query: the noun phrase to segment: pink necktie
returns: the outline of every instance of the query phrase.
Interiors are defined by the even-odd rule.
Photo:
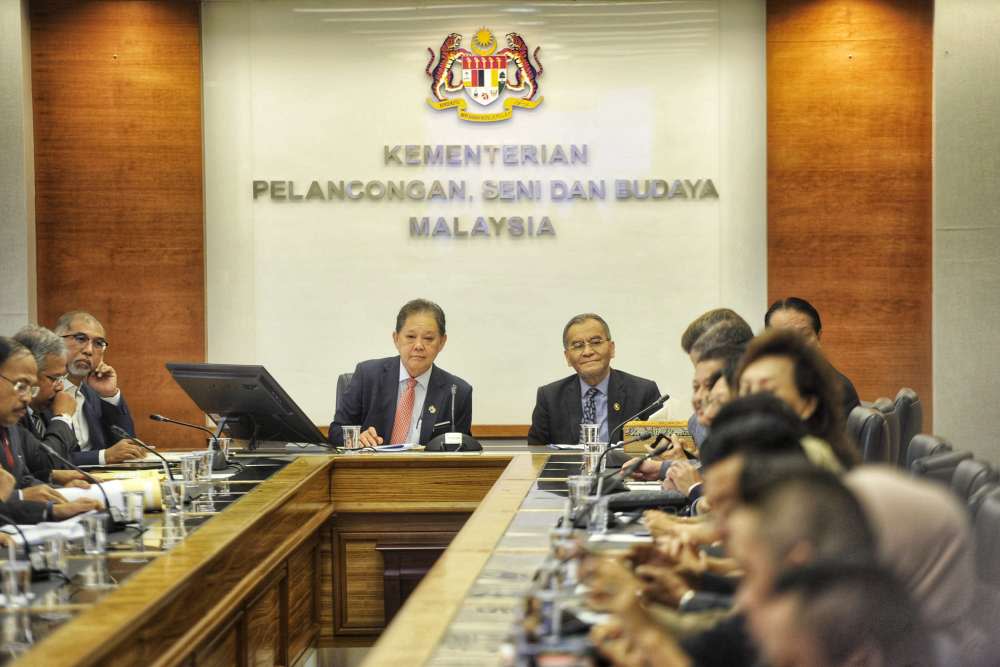
[[[416,379],[411,377],[407,381],[407,385],[397,405],[392,434],[390,444],[396,444],[405,443],[410,429],[410,425],[412,417],[412,411],[414,403]]]

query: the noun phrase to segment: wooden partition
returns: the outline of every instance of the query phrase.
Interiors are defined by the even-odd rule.
[[[103,322],[111,345],[105,359],[118,371],[122,388],[136,418],[139,436],[163,447],[195,447],[203,439],[195,432],[148,421],[147,414],[156,412],[193,422],[203,418],[163,368],[166,361],[203,361],[205,357],[205,306],[202,183],[200,11],[199,2],[88,0],[34,0],[30,1],[32,86],[36,185],[37,298],[39,323],[51,327],[61,313],[71,309],[89,310]]]
[[[926,431],[930,428],[930,399],[932,395],[931,330],[932,50],[933,0],[767,0],[768,295],[771,301],[794,294],[815,303],[824,320],[823,347],[834,364],[853,380],[863,400],[894,394],[902,384],[915,388],[923,399]]]

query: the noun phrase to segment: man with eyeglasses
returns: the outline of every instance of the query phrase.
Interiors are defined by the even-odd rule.
[[[118,440],[111,432],[111,426],[117,426],[129,433],[134,433],[134,423],[117,383],[117,375],[113,367],[104,362],[104,355],[109,345],[102,325],[94,316],[84,311],[71,311],[62,315],[57,321],[53,331],[66,342],[69,380],[64,389],[65,393],[74,397],[77,406],[73,415],[73,425],[78,445],[71,458],[77,465],[104,465],[141,457],[145,454],[141,448],[128,440]]]
[[[29,468],[36,477],[66,486],[90,487],[81,472],[66,469],[65,464],[49,456],[35,443],[36,439],[66,458],[70,458],[77,443],[73,428],[73,418],[76,408],[76,399],[62,390],[67,383],[66,345],[62,339],[47,328],[29,324],[17,332],[13,338],[31,352],[38,366],[37,394],[31,401],[26,414],[19,420],[19,424],[29,435],[25,437],[26,454]],[[43,460],[52,470],[47,476],[41,464]],[[36,458],[32,450],[41,450],[41,456]]]
[[[89,500],[67,502],[60,494],[44,484],[36,484],[26,472],[24,452],[24,436],[29,435],[16,424],[26,413],[31,399],[39,394],[36,382],[38,371],[33,355],[23,346],[13,339],[0,336],[0,471],[0,502],[0,521],[12,520],[17,523],[32,523],[63,519],[97,508],[99,504]],[[13,486],[7,476],[13,477]]]
[[[609,326],[601,316],[593,313],[584,313],[571,318],[564,328],[562,340],[566,362],[577,373],[539,388],[528,437],[528,444],[579,443],[580,423],[599,424],[599,441],[608,442],[612,436],[619,435],[622,421],[658,400],[660,393],[655,382],[611,368],[610,364],[615,355],[615,344],[611,337]],[[643,419],[649,415],[643,414],[636,419]]]

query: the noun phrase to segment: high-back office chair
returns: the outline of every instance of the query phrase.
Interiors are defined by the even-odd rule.
[[[949,442],[937,436],[926,434],[917,434],[906,447],[907,453],[904,462],[907,470],[912,470],[914,461],[923,458],[943,453],[952,451],[952,447]]]
[[[885,418],[887,424],[888,440],[887,450],[888,462],[896,465],[899,459],[900,441],[900,424],[895,402],[891,399],[884,397],[880,397],[872,405],[872,407],[882,413]]]
[[[989,463],[972,459],[965,459],[958,463],[952,476],[951,488],[964,502],[968,503],[976,492],[988,484],[996,482],[998,478],[998,473]]]
[[[889,442],[888,426],[884,415],[874,408],[858,406],[853,408],[848,418],[847,429],[848,434],[858,446],[862,459],[866,463],[884,463],[890,461],[888,448]]]
[[[914,475],[938,482],[949,487],[957,467],[961,462],[972,458],[972,453],[965,451],[952,451],[917,459],[912,463],[911,471]]]
[[[906,464],[907,449],[914,436],[921,432],[923,423],[922,405],[916,392],[912,389],[905,387],[899,390],[895,399],[896,411],[899,421],[900,442],[899,461],[900,466]]]
[[[1000,489],[997,489],[983,498],[975,518],[974,528],[977,554],[977,571],[981,580],[995,586],[1000,586]]]
[[[1000,489],[1000,483],[992,482],[984,485],[972,494],[968,501],[967,505],[971,519],[975,520],[976,516],[986,497],[999,489]]]
[[[346,373],[343,373],[338,376],[336,388],[336,408],[338,408],[343,396],[349,385],[353,376],[353,372]]]

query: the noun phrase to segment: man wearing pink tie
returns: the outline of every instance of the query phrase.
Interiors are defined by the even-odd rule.
[[[365,361],[358,364],[347,388],[338,403],[329,434],[330,443],[343,444],[342,425],[361,425],[360,443],[364,446],[405,443],[425,444],[438,435],[451,431],[471,434],[472,388],[467,382],[433,364],[447,341],[444,312],[436,303],[422,299],[414,299],[399,310],[392,338],[399,356]],[[452,411],[452,394],[456,403]],[[450,424],[454,413],[455,425]]]

